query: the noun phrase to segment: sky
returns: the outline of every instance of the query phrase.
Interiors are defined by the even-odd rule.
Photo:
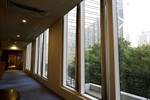
[[[137,46],[137,42],[138,34],[142,34],[140,33],[150,31],[150,10],[149,12],[150,8],[150,0],[123,0],[124,17],[124,39],[128,33],[130,36],[130,41],[132,46]]]

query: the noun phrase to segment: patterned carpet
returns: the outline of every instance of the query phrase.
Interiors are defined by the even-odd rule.
[[[19,100],[63,100],[62,98],[50,90],[48,89],[44,86],[32,78],[30,77],[25,73],[21,71],[11,70],[4,72],[3,78],[4,79],[0,80],[0,89],[14,89],[20,91],[21,95],[21,99]]]

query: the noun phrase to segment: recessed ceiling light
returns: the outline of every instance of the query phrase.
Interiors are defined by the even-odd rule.
[[[17,35],[17,37],[20,37],[20,35]]]
[[[17,44],[17,42],[14,43]]]
[[[24,23],[26,23],[26,20],[24,19],[21,21]]]
[[[17,48],[19,47],[13,46],[11,47],[10,48],[10,49],[15,50],[19,49]]]

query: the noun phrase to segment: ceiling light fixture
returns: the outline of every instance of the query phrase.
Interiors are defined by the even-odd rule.
[[[17,42],[14,43],[17,44]]]
[[[26,23],[26,20],[24,19],[21,21],[24,23]]]
[[[17,50],[19,48],[15,46],[15,45],[9,48],[12,50]]]
[[[20,35],[17,35],[17,37],[20,37]]]

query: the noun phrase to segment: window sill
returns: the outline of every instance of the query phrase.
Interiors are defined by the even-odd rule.
[[[91,100],[102,100],[100,99],[96,98],[87,94],[82,94],[82,96]]]
[[[33,74],[40,78],[46,81],[48,81],[48,78],[38,75],[40,74],[35,73]]]
[[[65,85],[65,86],[62,87],[73,92],[77,92],[76,91],[75,89]]]
[[[85,85],[85,94],[95,98],[99,99],[103,98],[101,96],[101,87],[102,86],[91,83],[88,83],[86,84]]]
[[[82,97],[83,98],[90,100],[102,100],[100,99],[99,99],[90,95],[84,93],[84,94],[79,95],[75,89],[68,86],[62,86],[62,88],[74,94]],[[94,93],[94,91],[90,91],[93,93]]]

